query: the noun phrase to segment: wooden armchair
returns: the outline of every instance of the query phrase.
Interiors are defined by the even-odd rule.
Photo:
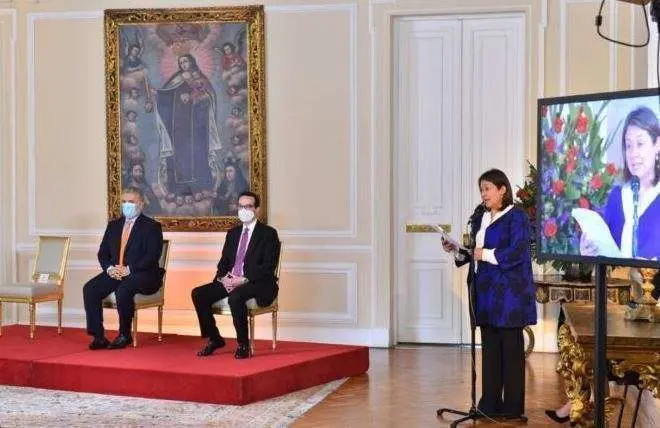
[[[270,313],[272,316],[272,349],[276,350],[277,330],[278,299],[277,296],[270,305],[263,307],[258,306],[255,298],[250,299],[245,303],[248,309],[249,329],[250,354],[254,356],[255,319],[255,316]],[[212,304],[213,313],[217,315],[226,315],[231,316],[231,310],[228,301],[228,296]],[[279,284],[280,271],[282,255],[281,242],[278,251],[278,262],[275,271],[276,280]]]
[[[159,261],[159,266],[166,271],[163,275],[161,286],[156,293],[149,295],[136,294],[134,298],[135,308],[132,325],[133,347],[137,347],[137,332],[138,310],[143,309],[156,307],[158,311],[158,341],[162,343],[162,328],[163,318],[164,296],[164,288],[166,280],[167,268],[169,257],[170,240],[163,240],[163,245],[161,255]],[[103,300],[102,304],[104,308],[112,308],[116,309],[116,297],[114,292]]]

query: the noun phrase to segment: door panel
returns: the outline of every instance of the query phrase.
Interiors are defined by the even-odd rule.
[[[406,224],[449,224],[455,228],[458,217],[455,202],[461,192],[457,186],[460,175],[460,145],[458,141],[460,129],[460,91],[461,23],[456,20],[423,19],[397,21],[398,48],[397,79],[398,94],[397,113],[398,160],[396,170],[398,212],[398,282],[400,286],[397,294],[398,340],[403,342],[456,343],[460,340],[460,300],[456,294],[455,271],[451,258],[441,250],[438,233],[406,233]]]
[[[459,240],[465,228],[465,221],[479,199],[476,181],[481,172],[494,167],[505,170],[514,185],[522,182],[525,164],[525,124],[524,107],[526,82],[524,50],[524,15],[490,15],[463,17],[419,17],[401,18],[395,22],[394,103],[394,192],[396,227],[395,232],[396,257],[394,269],[396,281],[395,304],[397,342],[460,343],[470,341],[464,269],[455,269],[453,258],[442,251],[438,233],[428,233],[432,224],[449,224],[453,236]]]

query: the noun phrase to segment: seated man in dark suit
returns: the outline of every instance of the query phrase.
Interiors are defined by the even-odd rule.
[[[140,213],[144,206],[144,195],[139,188],[129,187],[122,193],[122,216],[109,222],[102,240],[98,254],[98,259],[103,271],[86,283],[83,289],[83,296],[87,322],[87,333],[95,338],[88,347],[92,350],[107,348],[114,349],[123,348],[132,343],[131,326],[134,310],[134,297],[137,293],[148,295],[157,292],[160,287],[163,274],[159,264],[163,241],[161,224]],[[119,335],[111,343],[105,338],[103,325],[102,300],[115,291],[119,320]]]
[[[201,336],[208,339],[206,346],[198,352],[198,356],[207,356],[212,354],[215,350],[224,346],[225,342],[218,330],[212,311],[212,304],[228,296],[238,343],[234,358],[242,359],[250,356],[248,332],[248,311],[246,305],[247,300],[255,298],[259,306],[266,306],[273,302],[278,292],[275,270],[278,262],[280,245],[278,235],[275,229],[256,220],[259,212],[260,198],[254,193],[246,191],[239,194],[238,205],[238,216],[242,223],[228,231],[215,277],[213,282],[195,288],[192,292],[192,298],[200,323]]]

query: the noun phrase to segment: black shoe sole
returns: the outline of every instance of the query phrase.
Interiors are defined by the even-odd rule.
[[[570,417],[569,416],[563,417],[559,417],[556,412],[555,410],[545,410],[545,414],[556,423],[562,424],[566,423],[570,421]]]
[[[211,346],[211,344],[207,344],[204,348],[197,353],[197,356],[200,357],[209,356],[213,354],[217,349],[223,348],[226,344],[224,341],[218,343]]]

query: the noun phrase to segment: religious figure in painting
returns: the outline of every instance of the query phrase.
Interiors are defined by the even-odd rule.
[[[179,194],[186,192],[200,192],[212,187],[211,169],[209,163],[209,154],[222,148],[216,117],[217,100],[215,91],[209,80],[199,68],[194,56],[190,54],[184,54],[178,57],[178,69],[157,92],[156,98],[157,112],[159,120],[160,156],[166,163],[166,180],[169,191]]]

